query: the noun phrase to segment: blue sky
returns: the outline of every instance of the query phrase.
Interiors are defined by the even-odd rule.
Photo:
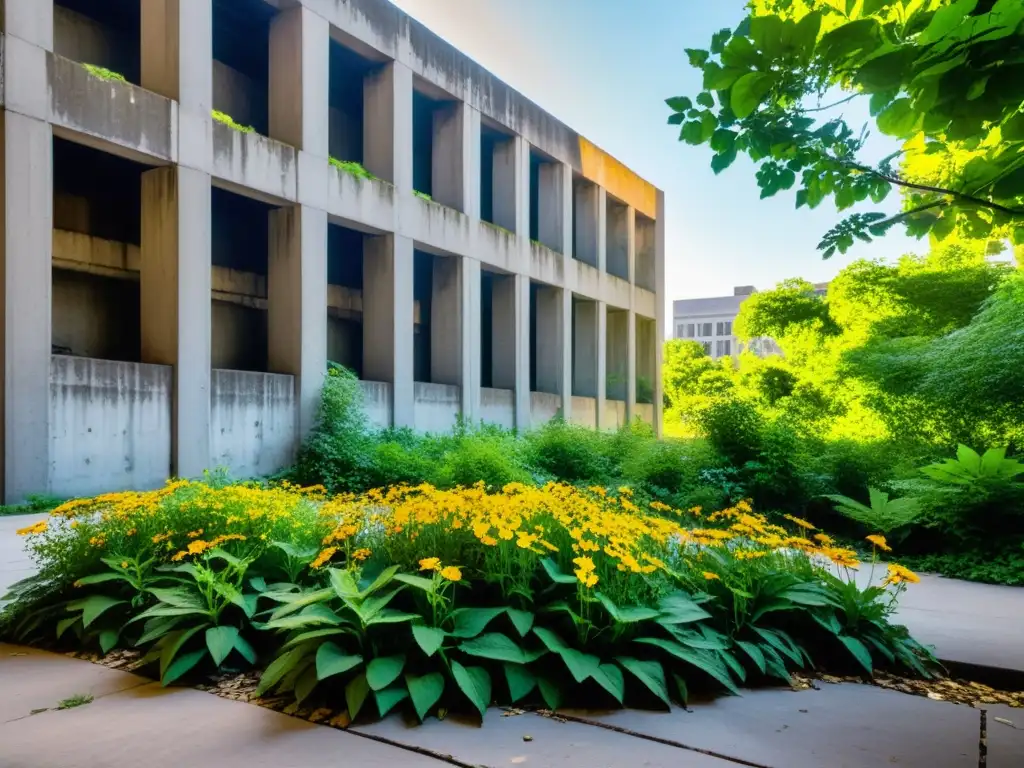
[[[781,279],[797,276],[824,282],[856,258],[891,258],[907,252],[927,250],[927,243],[907,238],[897,229],[881,241],[858,245],[848,253],[824,262],[815,247],[821,235],[841,218],[829,200],[813,211],[795,209],[792,189],[762,202],[750,162],[742,156],[717,178],[709,168],[710,149],[677,142],[677,128],[666,125],[665,97],[698,93],[702,74],[688,65],[684,47],[705,48],[715,30],[736,25],[744,15],[744,0],[393,0],[396,4],[583,135],[665,191],[667,212],[666,247],[666,300],[729,294],[734,285],[749,284],[768,289]],[[867,119],[866,106],[844,105],[846,118],[857,127]],[[874,137],[868,149],[879,158],[895,147],[884,137]],[[898,198],[893,192],[885,206],[895,210]]]

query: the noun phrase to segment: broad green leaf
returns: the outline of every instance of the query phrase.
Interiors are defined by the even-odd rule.
[[[757,72],[751,72],[740,77],[732,86],[730,104],[733,112],[738,119],[744,119],[753,113],[774,85],[774,77],[768,74]]]
[[[350,571],[336,568],[328,568],[330,582],[332,590],[336,596],[344,600],[349,600],[358,597],[360,594],[359,587],[354,575]]]
[[[721,55],[722,63],[728,67],[739,67],[745,69],[755,67],[760,63],[762,58],[751,41],[746,36],[736,35],[731,38],[725,47]]]
[[[711,618],[710,614],[702,608],[685,592],[677,591],[661,598],[658,605],[661,615],[658,620],[660,624],[673,625],[691,623]]]
[[[673,677],[678,693],[680,702],[682,703],[684,707],[688,705],[689,695],[688,688],[684,678],[677,674],[673,673]]]
[[[533,673],[524,665],[512,663],[508,663],[504,665],[504,669],[512,703],[517,702],[530,693],[537,686],[537,680]]]
[[[686,141],[687,143],[695,146],[701,144],[704,140],[704,127],[701,121],[696,120],[692,120],[683,124],[680,134],[680,139]],[[575,576],[573,580],[575,583]]]
[[[918,44],[923,45],[935,42],[948,34],[955,28],[961,24],[974,9],[977,4],[977,0],[957,0],[950,4],[939,8],[933,15],[928,25],[918,37]]]
[[[799,653],[788,646],[784,640],[771,630],[758,627],[752,627],[767,643],[783,654],[791,659],[797,664],[802,666],[803,661]]]
[[[756,644],[749,642],[736,640],[737,646],[743,650],[751,659],[762,674],[766,674],[766,661],[764,655]]]
[[[300,704],[312,693],[319,681],[316,669],[314,665],[309,665],[297,678],[295,683],[294,692],[296,703]]]
[[[269,690],[275,685],[289,672],[294,669],[304,654],[303,648],[297,647],[276,657],[262,674],[259,684],[255,692],[258,697]]]
[[[730,651],[724,650],[718,652],[718,656],[732,672],[739,678],[741,682],[745,682],[747,675],[746,670],[743,666],[733,655]]]
[[[98,638],[102,654],[106,654],[116,646],[120,636],[120,631],[115,629],[110,629],[99,632]]]
[[[783,39],[784,23],[780,17],[773,15],[756,16],[751,19],[750,30],[750,35],[756,47],[763,52],[770,58],[774,58],[780,51]]]
[[[315,604],[324,602],[336,596],[333,589],[328,588],[301,593],[282,592],[270,593],[264,593],[263,597],[268,597],[282,603],[271,615],[271,620],[276,620]]]
[[[56,624],[56,636],[59,640],[67,630],[82,619],[79,614],[59,620]]]
[[[312,630],[298,634],[287,641],[281,648],[281,650],[287,650],[306,641],[343,634],[347,631],[345,629],[328,628]]]
[[[621,608],[615,605],[613,601],[602,593],[598,593],[597,597],[616,623],[634,623],[653,619],[659,617],[660,611],[652,608],[637,606],[629,606]]]
[[[160,675],[163,680],[167,671],[177,654],[182,648],[194,635],[208,626],[204,623],[182,630],[178,630],[167,635],[163,642],[160,658]]]
[[[435,585],[433,580],[421,576],[410,574],[399,573],[395,575],[394,580],[422,590],[432,594],[435,590]]]
[[[739,691],[726,666],[713,655],[705,651],[690,648],[680,643],[659,638],[637,638],[634,642],[655,646],[696,667],[715,679],[734,694],[739,695]]]
[[[666,684],[664,669],[658,661],[646,661],[624,656],[618,656],[616,661],[639,680],[668,707],[671,707]]]
[[[733,149],[737,135],[735,132],[724,128],[719,128],[713,134],[711,140],[710,145],[713,150],[720,153],[729,151]]]
[[[215,665],[219,667],[234,647],[239,631],[237,627],[225,625],[212,627],[206,629],[205,638],[206,644]]]
[[[318,680],[323,680],[332,676],[342,674],[362,664],[364,658],[360,655],[347,653],[332,641],[326,641],[317,648],[315,668]]]
[[[365,674],[360,674],[354,678],[346,685],[345,694],[346,704],[350,719],[354,721],[359,713],[370,691]]]
[[[482,632],[489,622],[506,611],[505,607],[482,607],[478,608],[461,608],[453,612],[454,624],[454,630],[450,633],[453,637],[462,638],[469,638],[474,637]]]
[[[273,618],[260,628],[267,630],[293,630],[326,625],[335,626],[342,624],[343,620],[332,610],[323,604],[313,604],[279,618]]]
[[[612,664],[600,664],[596,671],[592,675],[593,679],[622,705],[625,689],[623,674],[620,668]]]
[[[584,653],[572,648],[566,648],[559,654],[576,682],[581,683],[587,679],[592,677],[599,671],[600,663],[600,659],[596,656]]]
[[[364,599],[358,611],[364,622],[369,622],[369,620],[381,613],[400,591],[404,589],[404,585],[397,589],[381,594],[375,594]]]
[[[729,167],[735,160],[738,154],[738,150],[734,147],[724,152],[714,155],[711,160],[711,168],[716,175]]]
[[[202,649],[179,656],[161,675],[161,685],[166,686],[172,683],[196,666],[201,659],[205,657],[207,650]]]
[[[705,91],[698,94],[696,98],[696,103],[710,109],[714,108],[715,104],[713,96],[710,92]]]
[[[525,637],[532,627],[535,618],[532,612],[523,610],[508,608],[506,612],[509,618],[521,637]]]
[[[72,610],[81,611],[81,616],[84,627],[89,627],[93,621],[106,611],[115,606],[126,603],[126,601],[102,595],[93,595],[88,597],[73,601],[68,603],[68,609]]]
[[[856,638],[844,635],[839,635],[838,638],[846,647],[854,657],[865,669],[869,675],[873,675],[873,665],[870,652],[863,642]]]
[[[447,635],[444,631],[438,628],[414,624],[411,629],[414,638],[419,646],[428,657],[433,655],[441,646],[444,640]]]
[[[375,699],[378,709],[379,716],[384,717],[399,703],[409,697],[409,692],[405,686],[400,684],[392,686],[383,690],[374,692]]]
[[[491,681],[486,669],[479,667],[465,667],[457,661],[452,661],[451,668],[453,676],[460,689],[474,705],[483,717],[490,703],[491,693]]]
[[[693,104],[690,98],[685,96],[683,97],[671,97],[666,100],[666,105],[676,113],[682,113],[692,108]]]
[[[107,573],[96,574],[80,578],[75,583],[76,586],[86,586],[116,580],[129,581],[122,573],[105,572]]]
[[[692,49],[688,48],[684,50],[687,55],[689,64],[693,67],[700,69],[705,65],[710,55],[709,51],[698,49]]]
[[[518,645],[505,635],[500,633],[487,633],[466,641],[458,646],[461,651],[469,655],[500,661],[523,664],[526,660],[522,650]]]
[[[405,655],[395,655],[386,657],[378,657],[371,660],[367,665],[366,676],[367,682],[371,689],[375,691],[382,690],[398,678],[405,666]]]
[[[909,137],[915,130],[921,117],[921,115],[912,108],[911,100],[907,98],[901,98],[894,101],[882,110],[877,117],[878,128],[882,133],[899,138]]]
[[[542,697],[547,707],[553,711],[557,710],[561,706],[563,698],[561,689],[556,682],[544,676],[537,676],[537,683]]]
[[[173,616],[171,617],[163,617],[152,619],[146,622],[143,634],[135,644],[136,647],[142,647],[153,641],[158,639],[172,630],[183,618],[179,616]]]
[[[380,572],[374,580],[364,589],[360,593],[364,598],[372,595],[388,584],[395,576],[400,569],[400,565],[392,565]]]
[[[550,558],[543,558],[540,562],[546,572],[553,582],[564,584],[575,584],[577,580],[574,575],[564,573],[554,561]]]
[[[820,29],[821,21],[821,13],[816,10],[804,16],[797,24],[791,39],[794,46],[801,53],[804,60],[809,60],[813,53]]]
[[[560,653],[570,648],[561,638],[558,634],[548,628],[535,626],[533,632],[544,644],[549,650],[556,653]]]
[[[422,722],[431,708],[436,704],[443,694],[445,683],[444,676],[438,671],[421,676],[405,675],[406,686],[419,720]]]
[[[240,634],[235,639],[234,644],[235,650],[247,660],[251,664],[255,664],[257,660],[257,654],[249,642]]]
[[[747,73],[750,69],[739,67],[722,67],[716,63],[710,61],[704,68],[704,75],[702,84],[704,89],[710,91],[717,91],[726,90],[736,82],[739,78]]]
[[[390,609],[384,609],[367,620],[366,623],[368,626],[382,624],[388,624],[409,622],[418,620],[422,618],[419,614],[411,613]]]
[[[200,596],[192,590],[183,587],[175,588],[160,588],[154,587],[146,590],[154,595],[160,602],[174,607],[183,608],[205,609],[205,605]]]

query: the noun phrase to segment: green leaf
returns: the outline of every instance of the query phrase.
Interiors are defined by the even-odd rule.
[[[740,35],[736,35],[731,38],[721,54],[721,61],[728,67],[738,67],[746,69],[757,66],[761,61],[762,57],[749,38]]]
[[[802,18],[797,24],[791,39],[795,48],[801,52],[802,58],[806,61],[812,57],[820,29],[821,21],[821,12],[813,11]]]
[[[175,681],[196,666],[201,659],[205,657],[207,652],[206,648],[190,652],[179,657],[161,674],[161,685],[166,686]]]
[[[445,678],[440,672],[434,672],[421,676],[405,674],[405,682],[415,710],[420,721],[424,720],[426,715],[442,696],[445,685]]]
[[[687,706],[689,698],[688,688],[684,678],[677,674],[672,673],[679,694],[679,698],[684,707]]]
[[[255,664],[257,660],[257,654],[249,642],[240,634],[235,638],[234,645],[235,650],[247,660],[251,664]]]
[[[568,669],[576,682],[581,683],[587,679],[595,676],[599,670],[600,664],[600,659],[596,656],[584,653],[572,648],[566,648],[559,654]]]
[[[305,606],[299,610],[289,612],[285,615],[279,617],[280,608],[272,614],[271,620],[260,628],[267,630],[280,629],[289,630],[315,626],[330,625],[336,626],[343,623],[342,619],[332,610],[324,604],[318,603]]]
[[[347,630],[334,628],[327,628],[323,629],[318,629],[305,632],[296,635],[290,639],[279,649],[283,651],[305,642],[316,639],[344,634]]]
[[[395,576],[401,567],[396,564],[382,570],[372,582],[365,589],[361,590],[359,594],[364,598],[372,595],[388,584]]]
[[[206,644],[214,663],[218,668],[234,647],[239,631],[236,626],[220,626],[210,627],[205,634]]]
[[[562,691],[556,682],[544,676],[538,676],[537,681],[541,695],[547,707],[553,711],[558,709],[562,703]]]
[[[732,110],[738,119],[744,119],[755,111],[763,99],[769,92],[774,84],[774,78],[770,75],[757,72],[751,72],[738,79],[732,87],[730,103]]]
[[[178,652],[194,635],[208,626],[207,624],[203,623],[184,630],[178,630],[167,635],[163,642],[160,658],[160,672],[161,678],[163,678]]]
[[[135,647],[141,647],[161,637],[169,632],[180,622],[182,617],[163,617],[150,620],[146,622],[143,635],[135,643]]]
[[[365,674],[360,674],[354,678],[346,685],[345,694],[346,704],[350,719],[354,721],[359,713],[370,691]]]
[[[771,630],[766,629],[754,626],[753,628],[767,643],[778,651],[787,656],[797,664],[802,666],[803,662],[800,654],[786,644],[784,640]]]
[[[593,679],[622,705],[625,691],[625,686],[623,674],[620,668],[612,664],[600,664],[598,668],[592,675]]]
[[[668,116],[667,123],[670,125],[679,125],[683,123],[687,116],[683,113],[674,113]]]
[[[391,609],[384,609],[367,619],[365,623],[369,626],[383,624],[403,623],[418,620],[422,618],[419,614],[413,613],[409,613]]]
[[[920,114],[913,110],[911,100],[907,98],[901,98],[894,101],[882,110],[877,117],[877,124],[880,131],[885,134],[896,137],[903,138],[910,136],[915,130],[920,118]]]
[[[701,130],[701,143],[706,142],[710,140],[718,126],[717,118],[709,111],[701,114],[700,118]]]
[[[1001,135],[1004,141],[1024,141],[1024,112],[1018,111],[1002,123],[1001,128]]]
[[[98,636],[101,651],[104,655],[117,645],[121,631],[114,629],[108,629],[100,632]]]
[[[518,645],[505,635],[500,633],[487,633],[461,643],[458,647],[463,652],[469,655],[495,660],[523,664],[526,660],[522,650]]]
[[[378,657],[371,660],[367,665],[366,676],[367,682],[371,689],[375,691],[382,690],[398,678],[405,666],[405,655],[395,655],[386,657]]]
[[[80,621],[81,617],[80,615],[75,615],[59,620],[56,625],[56,635],[57,639],[60,639],[66,631],[76,623]]]
[[[729,167],[735,160],[738,154],[735,147],[721,153],[714,155],[711,160],[711,168],[716,175]]]
[[[458,609],[451,614],[454,619],[454,630],[450,633],[452,637],[463,638],[471,638],[481,633],[492,620],[506,611],[505,607],[486,607],[482,608],[466,608]]]
[[[465,667],[457,661],[452,661],[451,666],[452,673],[459,688],[474,705],[483,717],[490,703],[491,693],[491,681],[486,669],[479,667]]]
[[[664,669],[658,661],[646,661],[624,656],[618,656],[616,661],[639,680],[668,707],[671,708],[665,677]]]
[[[722,128],[718,128],[712,135],[710,145],[713,150],[717,152],[726,152],[734,148],[737,135],[734,131]]]
[[[428,657],[432,656],[441,646],[447,634],[442,630],[438,628],[421,625],[412,625],[412,631],[413,637],[419,646]]]
[[[736,640],[737,646],[743,650],[751,659],[762,674],[766,674],[766,661],[764,655],[756,644],[745,641]]]
[[[640,622],[660,617],[660,611],[652,608],[636,606],[629,606],[622,608],[617,607],[612,600],[601,592],[596,595],[614,621],[623,624]]]
[[[774,58],[780,51],[783,37],[784,23],[780,17],[772,15],[756,16],[751,19],[750,30],[750,35],[756,47],[763,52],[770,58]]]
[[[525,637],[532,627],[535,619],[534,613],[528,611],[509,608],[505,611],[521,637]]]
[[[179,608],[205,609],[205,606],[200,596],[192,590],[180,587],[176,588],[158,588],[154,587],[146,590],[152,594],[162,603]]]
[[[409,697],[410,693],[405,686],[400,684],[380,691],[375,691],[374,695],[378,709],[379,716],[384,717],[399,703]]]
[[[301,704],[313,691],[319,681],[317,675],[316,670],[314,665],[308,665],[298,677],[295,684],[294,691],[295,700],[297,704]]]
[[[702,123],[697,120],[692,120],[683,124],[680,134],[680,139],[686,141],[687,143],[695,146],[701,144],[703,140],[704,130]],[[572,580],[575,581],[575,576]]]
[[[748,68],[734,67],[722,67],[712,61],[706,65],[704,69],[704,75],[702,85],[705,90],[712,91],[718,91],[725,90],[732,86],[738,79],[749,71]]]
[[[688,48],[684,50],[687,55],[689,63],[691,66],[699,69],[704,67],[710,55],[709,51],[698,49],[692,49]]]
[[[422,590],[432,594],[435,590],[435,585],[433,580],[421,576],[409,574],[400,573],[395,575],[395,580]]]
[[[551,630],[544,627],[535,626],[533,629],[534,634],[539,638],[550,651],[557,653],[561,653],[570,648],[561,638],[558,634]]]
[[[977,4],[977,0],[959,0],[938,9],[933,15],[928,25],[919,36],[916,44],[922,46],[937,41],[948,34],[955,28],[961,24],[974,9]]]
[[[671,97],[666,99],[666,103],[670,109],[677,113],[681,113],[685,112],[693,107],[693,103],[689,97],[682,96],[684,97]]]
[[[718,652],[718,656],[732,672],[739,678],[741,682],[745,682],[747,675],[746,670],[743,666],[729,651],[724,650]]]
[[[116,580],[130,581],[124,575],[120,573],[107,572],[83,577],[74,582],[76,586],[86,586]]]
[[[81,611],[81,616],[84,627],[89,627],[92,622],[106,611],[115,606],[128,602],[103,595],[93,595],[88,597],[69,602],[67,606],[69,610]]]
[[[838,638],[856,659],[865,669],[869,675],[873,675],[873,665],[870,652],[863,642],[856,638],[844,635],[839,635]]]
[[[276,657],[263,673],[255,693],[259,696],[268,691],[293,669],[304,656],[304,648],[298,647]]]
[[[528,667],[520,664],[504,664],[504,671],[512,703],[517,702],[530,693],[537,686],[537,680]]]
[[[691,648],[680,643],[658,638],[636,638],[634,642],[656,646],[676,657],[696,667],[715,679],[734,694],[739,695],[739,691],[728,670],[716,657],[705,651]]]
[[[658,621],[662,624],[669,625],[675,625],[695,622],[711,618],[710,614],[698,605],[686,592],[678,591],[661,598],[658,604],[661,615]]]
[[[696,103],[709,109],[714,108],[715,104],[714,98],[710,92],[705,91],[698,94],[696,98]]]
[[[362,664],[363,656],[355,654],[349,654],[333,642],[328,641],[321,644],[317,650],[315,664],[317,679],[321,681],[329,677],[342,674]]]

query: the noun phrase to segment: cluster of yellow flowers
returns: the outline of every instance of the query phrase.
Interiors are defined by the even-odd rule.
[[[444,566],[439,558],[435,557],[421,559],[419,563],[420,570],[437,572],[442,578],[448,581],[456,582],[462,580],[462,573],[459,567],[452,565]]]

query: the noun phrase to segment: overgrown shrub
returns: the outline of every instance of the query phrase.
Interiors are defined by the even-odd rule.
[[[598,482],[608,474],[609,462],[602,450],[601,441],[605,438],[595,430],[567,423],[562,418],[556,418],[527,435],[527,453],[529,462],[545,477],[574,483]]]

